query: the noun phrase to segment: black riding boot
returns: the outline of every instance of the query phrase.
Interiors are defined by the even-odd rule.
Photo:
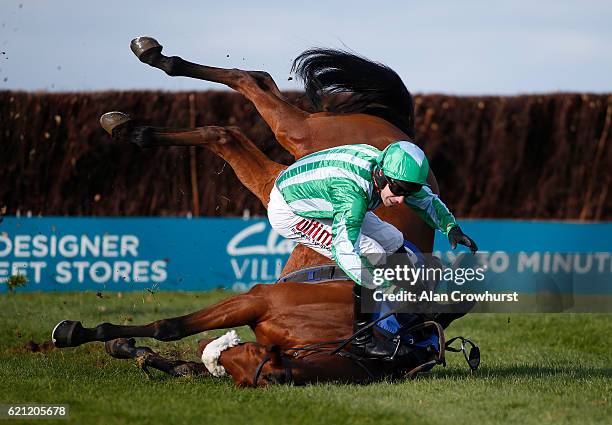
[[[361,357],[383,359],[407,354],[406,348],[400,345],[398,350],[396,344],[390,341],[382,340],[375,338],[373,334],[373,327],[364,331],[353,340],[351,344],[351,351],[355,354]],[[361,303],[363,297],[371,297],[366,301],[369,302],[372,298],[373,290],[355,284],[353,288],[354,317],[353,328],[354,333],[361,329],[372,320],[372,314],[362,312]]]

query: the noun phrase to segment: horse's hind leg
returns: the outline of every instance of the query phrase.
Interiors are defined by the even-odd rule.
[[[204,146],[228,162],[241,182],[267,206],[272,187],[277,176],[286,166],[272,161],[246,136],[236,127],[224,127],[210,126],[191,129],[170,129],[150,127],[135,127],[127,115],[117,112],[110,112],[102,116],[101,121],[102,126],[112,135],[114,140],[126,140],[137,144],[142,147],[165,146]]]
[[[317,150],[313,142],[307,123],[309,114],[287,102],[268,73],[261,71],[248,71],[237,69],[228,69],[206,66],[186,61],[176,56],[168,57],[161,54],[162,46],[153,39],[148,37],[141,37],[132,41],[131,47],[133,51],[141,61],[162,70],[171,76],[184,76],[223,84],[239,92],[252,102],[265,121],[271,128],[280,144],[296,158],[298,158]]]
[[[178,360],[170,360],[156,353],[148,347],[136,347],[134,339],[120,338],[105,342],[105,348],[106,352],[113,357],[120,359],[136,359],[140,367],[148,374],[146,367],[151,367],[177,377],[182,376],[189,376],[198,377],[210,375],[206,368],[202,363]]]
[[[236,69],[227,69],[208,66],[193,63],[185,60],[177,56],[168,57],[161,54],[162,46],[154,39],[150,37],[140,37],[132,40],[130,47],[139,60],[153,67],[160,69],[170,76],[182,76],[214,82],[226,85],[238,91],[240,80],[245,74],[251,76],[260,87],[260,89],[271,93],[280,99],[284,98],[273,80],[268,73],[261,71],[247,71]]]

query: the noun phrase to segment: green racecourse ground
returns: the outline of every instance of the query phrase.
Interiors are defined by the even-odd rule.
[[[206,379],[173,378],[154,370],[151,381],[129,360],[116,360],[105,354],[102,342],[42,354],[22,349],[29,340],[41,342],[50,338],[51,329],[61,319],[81,320],[88,327],[107,321],[118,323],[141,323],[191,312],[231,295],[224,291],[206,293],[127,293],[120,296],[106,292],[101,299],[94,293],[0,295],[0,404],[21,403],[56,403],[70,405],[70,423],[127,424],[277,424],[358,423],[382,425],[393,424],[480,424],[513,423],[517,424],[612,423],[612,352],[610,345],[611,314],[473,314],[451,325],[446,336],[464,335],[476,341],[482,349],[482,365],[473,377],[460,354],[448,353],[448,367],[437,367],[432,374],[415,380],[396,383],[383,382],[366,386],[350,385],[319,385],[304,387],[277,386],[264,389],[236,389],[229,378]],[[141,338],[138,345],[148,345],[163,353],[193,359],[198,335],[171,344]],[[240,327],[239,332],[244,339],[254,338],[249,329]],[[2,422],[29,423],[26,419]],[[205,335],[219,335],[223,331],[213,331]],[[45,419],[44,423],[67,423]]]

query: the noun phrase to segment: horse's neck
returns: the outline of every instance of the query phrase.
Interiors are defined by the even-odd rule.
[[[327,264],[335,264],[334,261],[322,255],[307,247],[300,244],[296,246],[286,264],[281,274],[283,276],[294,271],[309,267]]]

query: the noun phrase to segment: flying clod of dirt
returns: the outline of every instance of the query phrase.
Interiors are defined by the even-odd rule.
[[[50,340],[43,341],[42,343],[38,343],[33,340],[30,340],[24,344],[14,348],[10,351],[16,352],[29,353],[41,353],[45,354],[55,349],[54,343]]]

